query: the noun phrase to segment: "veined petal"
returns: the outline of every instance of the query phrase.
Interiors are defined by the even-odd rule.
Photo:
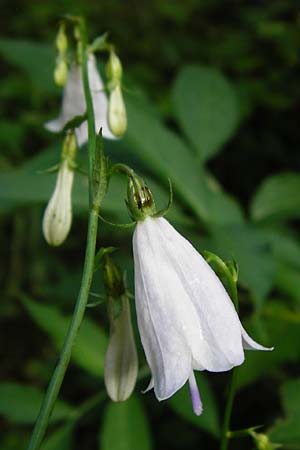
[[[204,341],[194,341],[192,346],[193,360],[193,368],[198,370],[205,369],[211,371],[224,371],[241,364],[244,360],[244,354],[242,344],[240,322],[232,302],[218,277],[202,257],[189,242],[183,237],[163,218],[150,219],[157,229],[156,238],[164,248],[168,259],[168,263],[177,274],[185,291],[196,309]]]

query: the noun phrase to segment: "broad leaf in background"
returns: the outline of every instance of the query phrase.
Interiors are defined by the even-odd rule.
[[[202,374],[196,371],[195,374],[200,392],[201,398],[203,405],[203,414],[199,417],[195,415],[192,408],[189,390],[187,384],[168,400],[167,404],[180,416],[184,419],[194,424],[198,427],[210,433],[216,437],[218,436],[220,430],[217,406],[214,396],[206,377]]]
[[[261,306],[262,303],[272,286],[275,275],[276,265],[269,245],[265,238],[264,233],[250,225],[236,225],[238,226],[214,227],[210,238],[206,239],[201,242],[201,249],[211,251],[219,256],[223,259],[233,259],[238,263],[239,269],[239,282],[250,290],[257,306]]]
[[[4,416],[10,422],[21,424],[31,424],[35,422],[40,407],[44,396],[44,392],[38,388],[22,384],[14,383],[0,383],[0,415]],[[51,416],[51,422],[53,423],[69,417],[73,413],[73,408],[63,401],[57,400],[54,410]]]
[[[253,317],[245,323],[245,328],[255,340],[267,346],[273,346],[274,350],[268,353],[249,351],[244,352],[246,356],[244,364],[236,369],[238,371],[237,380],[237,387],[241,388],[250,384],[261,378],[275,373],[275,370],[285,363],[290,362],[298,362],[300,358],[300,312],[290,310],[281,303],[269,300],[263,308],[261,318]]]
[[[86,316],[80,329],[72,354],[73,359],[78,365],[92,374],[99,377],[103,375],[104,365],[104,358],[107,345],[107,338],[103,331],[93,322]],[[71,318],[60,313],[54,306],[46,305],[42,305],[26,298],[22,298],[23,303],[31,317],[43,331],[45,331],[53,340],[58,349],[60,350],[68,328]]]
[[[203,162],[213,156],[217,151],[221,150],[222,146],[235,133],[238,123],[238,107],[236,95],[233,87],[220,72],[213,68],[196,65],[182,67],[175,81],[173,89],[173,98],[175,109],[175,113],[183,130],[195,149],[197,150]]]
[[[124,138],[128,153],[134,155],[154,176],[159,177],[162,182],[167,183],[167,176],[171,179],[174,188],[185,203],[201,221],[207,224],[214,223],[221,224],[228,223],[240,223],[242,219],[242,214],[238,204],[222,192],[211,189],[203,168],[186,144],[173,132],[165,127],[144,104],[128,96],[126,103],[128,114],[128,130]],[[226,213],[229,208],[230,214]]]
[[[41,450],[71,450],[72,446],[72,440],[73,426],[69,424],[65,424],[67,425],[62,426],[51,433],[45,440],[41,446]]]
[[[300,217],[300,174],[291,172],[287,172],[272,176],[263,181],[253,197],[250,210],[252,219],[256,221],[268,220],[270,219],[285,220]]]
[[[40,89],[47,93],[59,92],[53,81],[53,74],[55,62],[55,48],[47,45],[30,41],[11,39],[0,39],[0,54],[10,63],[25,71],[32,83],[31,89]]]
[[[151,450],[152,446],[150,432],[146,415],[141,400],[133,395],[125,402],[116,403],[112,402],[108,403],[104,415],[103,423],[99,435],[99,450]]]
[[[274,427],[270,430],[269,434],[271,441],[282,443],[284,449],[286,444],[287,448],[300,449],[300,426],[299,428],[300,420],[300,377],[295,379],[292,379],[284,383],[281,389],[281,396],[285,415],[285,419],[278,420]],[[287,446],[291,445],[291,447]]]

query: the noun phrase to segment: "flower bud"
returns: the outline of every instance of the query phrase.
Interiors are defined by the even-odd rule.
[[[258,450],[273,450],[277,449],[281,447],[281,445],[279,444],[272,443],[267,435],[262,433],[257,433],[253,431],[252,430],[251,435],[252,437]]]
[[[108,297],[110,328],[110,334],[109,343],[105,358],[104,380],[107,392],[110,398],[116,402],[125,401],[131,394],[134,388],[136,382],[138,370],[138,360],[131,321],[130,308],[129,302],[122,279],[121,273],[110,257],[106,257],[105,270],[105,284]]]
[[[131,215],[134,220],[143,220],[147,217],[155,214],[156,210],[154,199],[152,194],[149,188],[145,184],[143,180],[135,175],[133,177],[129,178],[128,182],[127,191],[127,204],[129,211]]]
[[[68,43],[66,34],[65,29],[65,24],[63,23],[61,23],[56,38],[56,47],[59,53],[64,54],[67,52],[68,47]]]
[[[60,87],[62,87],[66,84],[68,77],[68,67],[66,62],[64,58],[58,57],[54,71],[54,80],[56,85]]]
[[[119,83],[110,91],[108,110],[108,120],[109,126],[112,132],[115,136],[120,137],[124,134],[127,128],[127,116],[120,83]]]
[[[114,83],[118,83],[121,81],[122,77],[122,66],[121,62],[119,58],[114,51],[111,51],[110,54],[109,60],[106,66],[106,74],[109,80]]]
[[[68,133],[64,141],[62,152],[62,160],[58,172],[54,191],[50,199],[44,214],[43,221],[43,231],[46,241],[53,246],[58,246],[62,244],[68,235],[71,226],[72,218],[72,211],[71,198],[74,175],[74,163],[76,151],[77,149],[75,136],[73,132]]]

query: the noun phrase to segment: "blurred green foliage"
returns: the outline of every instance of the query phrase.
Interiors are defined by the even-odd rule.
[[[241,313],[247,329],[261,342],[275,347],[273,354],[247,353],[245,364],[238,369],[238,394],[233,415],[233,429],[263,424],[272,441],[282,443],[284,449],[300,449],[300,385],[300,262],[299,211],[300,201],[299,62],[300,34],[299,5],[292,0],[256,1],[176,0],[84,2],[80,0],[69,2],[50,1],[25,2],[15,0],[4,3],[2,10],[0,52],[2,60],[0,142],[1,281],[3,286],[0,307],[1,366],[0,401],[1,450],[25,449],[36,413],[60,348],[79,285],[85,245],[87,198],[87,179],[77,173],[73,192],[74,222],[68,241],[59,250],[47,247],[41,233],[42,212],[54,186],[54,174],[38,173],[58,162],[61,138],[45,131],[42,123],[58,114],[61,94],[52,81],[55,56],[53,43],[59,17],[67,12],[86,15],[92,38],[108,29],[123,61],[129,127],[122,141],[104,143],[110,158],[130,164],[147,179],[160,206],[168,200],[168,176],[172,181],[175,197],[168,219],[201,250],[207,249],[226,259],[234,258],[239,263]],[[151,393],[140,395],[147,382],[141,377],[134,397],[124,404],[111,404],[103,395],[103,361],[108,329],[105,304],[88,310],[75,347],[72,360],[43,450],[111,449],[216,449],[229,374],[199,374],[199,385],[205,407],[204,415],[197,419],[191,412],[187,389],[183,389],[170,400],[159,404]],[[132,291],[131,231],[120,231],[101,224],[101,245],[119,246],[118,257]],[[103,215],[111,221],[129,222],[124,202],[125,182],[116,176],[103,206]],[[96,272],[92,292],[103,294],[101,273]],[[230,442],[232,449],[252,449],[251,441]],[[79,155],[81,169],[86,170],[86,154],[84,150]],[[145,362],[140,348],[141,368]]]

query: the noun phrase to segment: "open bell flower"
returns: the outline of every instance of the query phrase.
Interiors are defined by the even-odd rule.
[[[163,217],[155,218],[149,216],[137,222],[133,238],[133,245],[135,276],[135,294],[138,325],[145,354],[153,376],[148,389],[153,387],[157,400],[164,400],[170,397],[185,384],[188,379],[194,412],[199,416],[202,411],[202,405],[193,370],[205,370],[214,372],[227,371],[244,362],[244,349],[263,350],[272,350],[262,346],[254,341],[243,328],[233,304],[222,283],[204,259],[189,242],[183,237]]]
[[[58,246],[62,244],[66,238],[70,230],[72,221],[72,211],[71,198],[74,175],[74,170],[71,166],[67,158],[61,163],[57,176],[55,188],[44,213],[43,222],[43,233],[46,240],[51,246]]]
[[[67,82],[64,88],[61,111],[59,117],[46,123],[45,126],[49,131],[56,132],[60,132],[68,122],[76,116],[83,115],[86,111],[86,105],[83,87],[82,74],[81,66],[77,63],[73,63],[70,68]],[[95,117],[95,127],[98,132],[102,126],[102,135],[106,138],[111,139],[115,138],[109,127],[107,118],[108,112],[108,101],[103,84],[96,66],[96,61],[94,56],[90,53],[88,61],[88,73],[94,111]],[[80,126],[75,129],[77,143],[79,147],[86,143],[88,139],[88,134],[87,121],[84,121]]]

